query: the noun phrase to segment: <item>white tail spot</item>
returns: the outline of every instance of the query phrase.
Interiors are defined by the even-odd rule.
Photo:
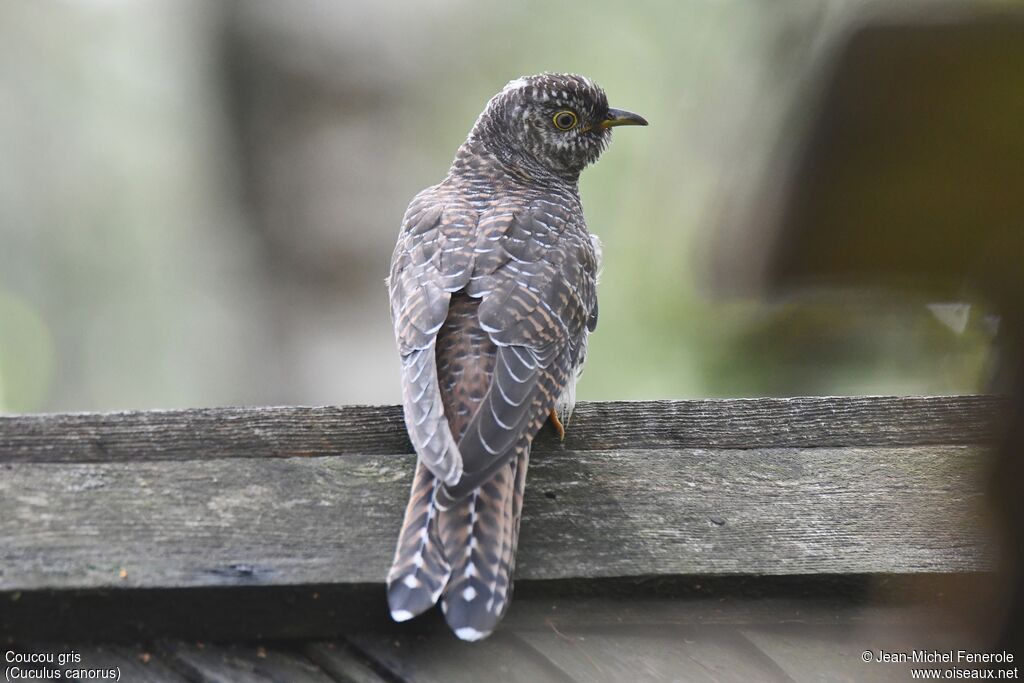
[[[483,632],[471,627],[462,627],[455,630],[456,637],[466,641],[475,641],[480,640],[488,636],[490,632]]]

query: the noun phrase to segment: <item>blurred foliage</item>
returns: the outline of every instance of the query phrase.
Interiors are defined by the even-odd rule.
[[[473,2],[366,4],[305,0],[296,3],[151,0],[145,3],[16,1],[0,6],[0,151],[10,162],[0,172],[0,374],[4,410],[145,408],[240,403],[396,402],[400,393],[383,281],[399,217],[414,192],[439,180],[486,100],[512,77],[548,70],[586,73],[604,86],[613,105],[640,112],[652,122],[647,129],[617,131],[612,148],[580,183],[589,225],[605,242],[600,321],[579,396],[582,400],[808,393],[949,393],[978,389],[988,341],[983,327],[956,332],[936,322],[921,303],[845,297],[782,304],[714,299],[701,289],[702,239],[738,206],[749,202],[787,130],[787,117],[828,41],[862,5],[851,0],[575,2]]]
[[[54,349],[49,330],[36,311],[24,301],[14,297],[8,293],[0,291],[0,411],[21,412],[33,409],[44,404],[53,376]]]

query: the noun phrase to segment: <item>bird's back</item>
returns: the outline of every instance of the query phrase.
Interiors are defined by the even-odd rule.
[[[420,350],[426,370],[413,374],[417,379],[434,372],[445,421],[453,442],[466,452],[461,459],[472,464],[473,443],[490,449],[488,439],[495,429],[507,434],[500,454],[490,454],[493,464],[469,483],[459,481],[468,492],[443,507],[437,503],[444,484],[423,461],[419,462],[394,563],[389,576],[389,598],[395,618],[409,618],[440,600],[449,624],[461,638],[473,640],[491,633],[509,603],[530,444],[569,381],[574,380],[577,343],[553,344],[559,351],[547,360],[549,368],[535,374],[539,390],[532,396],[508,397],[501,388],[527,372],[520,359],[535,366],[541,361],[523,359],[506,343],[504,353],[494,339],[497,328],[531,327],[525,303],[566,264],[587,282],[583,287],[592,297],[596,267],[580,268],[580,261],[595,258],[576,198],[516,186],[494,187],[483,182],[445,183],[422,192],[409,208],[410,224],[415,226],[417,217],[437,215],[434,228],[406,231],[408,245],[400,240],[392,278],[402,277],[399,267],[431,273],[448,284],[447,307],[431,349]],[[530,402],[532,406],[516,423],[505,423],[487,399],[495,391],[499,401]],[[547,329],[569,329],[549,303],[543,302]],[[406,302],[393,288],[392,304],[399,325]],[[477,430],[468,446],[466,433],[472,424]],[[534,219],[554,213],[558,222]],[[483,313],[490,326],[480,317],[484,300],[490,303]],[[479,425],[484,410],[488,428]],[[505,380],[496,384],[496,368]],[[565,299],[571,292],[555,289]],[[583,325],[573,324],[578,337]],[[421,328],[432,324],[415,320]]]
[[[448,315],[437,336],[436,357],[439,385],[445,412],[452,434],[456,441],[460,440],[472,416],[476,413],[490,385],[496,357],[496,346],[480,326],[478,315],[479,299],[475,299],[462,292],[457,292],[451,297]]]

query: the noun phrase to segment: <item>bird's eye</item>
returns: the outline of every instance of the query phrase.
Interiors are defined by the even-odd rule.
[[[576,126],[578,121],[577,115],[571,111],[565,110],[555,114],[553,118],[553,123],[557,129],[565,131],[570,130]]]

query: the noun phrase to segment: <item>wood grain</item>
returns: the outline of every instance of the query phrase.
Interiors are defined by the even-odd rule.
[[[986,647],[955,612],[905,604],[871,604],[839,599],[740,599],[574,600],[538,601],[527,598],[515,601],[500,630],[483,642],[467,643],[455,639],[436,612],[423,618],[428,623],[416,631],[413,623],[370,626],[356,622],[347,624],[347,633],[313,641],[290,638],[240,642],[254,633],[248,620],[239,620],[233,642],[160,637],[158,642],[118,646],[46,641],[6,646],[17,652],[79,652],[82,668],[119,668],[124,681],[201,681],[209,683],[327,682],[355,683],[517,681],[568,683],[636,681],[910,681],[909,666],[866,664],[859,659],[864,648],[986,651]],[[94,618],[86,617],[102,630],[111,620]],[[202,622],[202,605],[196,605],[196,622]],[[274,615],[266,614],[263,625],[272,623]]]
[[[568,676],[546,657],[507,631],[501,630],[485,640],[475,643],[468,643],[451,638],[440,638],[427,635],[404,637],[384,633],[366,634],[354,634],[348,638],[352,645],[387,671],[397,680],[413,683],[442,683],[493,680],[511,683],[577,683],[577,679]]]
[[[386,678],[376,671],[371,663],[370,658],[346,643],[324,642],[314,642],[308,644],[304,649],[305,655],[312,661],[337,680],[347,683],[392,683],[395,679],[390,676]]]
[[[538,581],[520,581],[502,627],[518,631],[599,628],[745,625],[783,623],[816,626],[834,624],[840,614],[847,622],[902,627],[911,622],[946,626],[952,617],[963,620],[965,598],[987,620],[996,601],[996,585],[989,573],[955,574],[738,576],[734,575]],[[389,616],[382,584],[336,584],[277,586],[263,585],[165,589],[104,590],[41,590],[0,594],[0,642],[63,641],[136,643],[171,638],[207,642],[262,639],[342,638],[354,632],[412,636],[450,633],[438,609],[404,624],[395,624]],[[908,610],[907,605],[918,605],[922,609]]]
[[[883,446],[834,448],[594,450],[541,455],[531,464],[517,576],[529,579],[694,574],[770,574],[958,572],[990,569],[994,560],[980,511],[985,468],[984,448],[966,446]],[[414,462],[408,455],[350,455],[330,457],[63,463],[6,463],[0,481],[0,591],[101,588],[156,588],[357,583],[380,583],[389,564]]]
[[[338,679],[330,675],[300,653],[286,647],[268,648],[264,645],[248,644],[209,647],[200,643],[169,642],[163,645],[161,654],[177,669],[191,681],[198,683],[277,683],[286,681],[290,683],[335,683]]]
[[[998,439],[1008,409],[1005,399],[989,396],[956,396],[952,397],[822,397],[591,403],[579,403],[563,445],[545,428],[535,445],[534,453],[593,450],[708,447],[723,448],[760,448],[991,443]],[[10,416],[0,418],[0,462],[96,462],[359,455],[412,453],[398,406],[349,406],[341,407],[212,408],[191,410]]]
[[[112,645],[103,645],[74,650],[82,657],[79,664],[64,667],[63,675],[66,680],[90,680],[86,678],[78,679],[68,675],[68,670],[74,668],[90,670],[116,670],[120,672],[120,679],[132,683],[185,683],[190,680],[181,675],[173,668],[151,647]],[[67,651],[68,648],[39,647],[36,651]]]

